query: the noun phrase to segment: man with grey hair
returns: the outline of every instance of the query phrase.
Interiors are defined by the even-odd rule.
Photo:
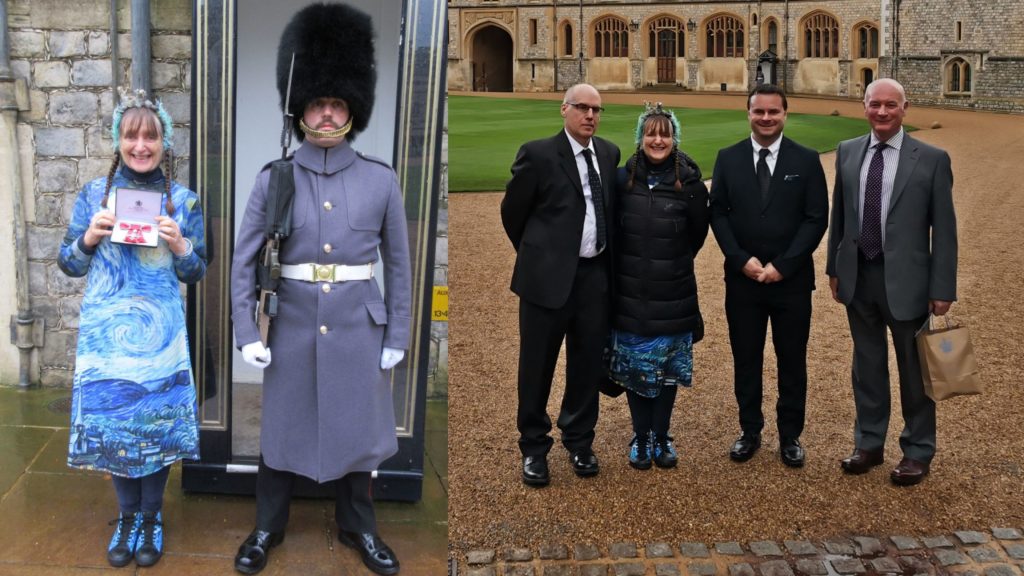
[[[886,329],[891,333],[898,367],[904,427],[899,442],[904,456],[889,476],[894,484],[904,486],[920,483],[929,472],[936,447],[936,415],[934,402],[925,395],[914,334],[931,314],[944,315],[956,297],[957,235],[952,193],[953,179],[949,154],[907,135],[901,126],[909,104],[903,87],[893,79],[878,79],[867,87],[864,100],[865,115],[871,127],[870,134],[840,143],[836,155],[836,174],[826,267],[834,300],[845,304],[854,346],[852,381],[856,410],[853,453],[840,464],[847,474],[862,474],[883,463],[885,439],[890,417],[890,394]]]
[[[580,83],[568,89],[560,107],[565,127],[554,136],[526,143],[517,152],[501,207],[502,224],[517,254],[511,288],[520,298],[520,343],[517,423],[522,461],[522,481],[529,486],[546,486],[550,480],[546,456],[552,445],[550,419],[546,409],[557,359],[564,339],[566,346],[565,388],[557,423],[574,472],[581,477],[594,476],[600,469],[591,447],[598,415],[598,383],[604,375],[602,357],[608,326],[610,229],[613,224],[611,194],[621,153],[615,144],[595,136],[602,110],[600,93],[592,86]]]

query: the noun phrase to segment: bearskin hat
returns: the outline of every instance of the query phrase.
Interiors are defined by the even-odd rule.
[[[350,141],[367,127],[374,103],[376,78],[372,21],[369,15],[350,6],[333,3],[317,3],[308,6],[296,13],[283,31],[279,45],[276,74],[281,108],[285,105],[292,54],[295,58],[289,111],[293,116],[293,132],[300,141],[304,139],[299,123],[308,104],[318,98],[328,97],[346,100],[352,120],[352,128],[347,137]]]

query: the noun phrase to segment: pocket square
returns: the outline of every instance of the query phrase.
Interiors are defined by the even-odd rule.
[[[787,182],[796,181],[800,180],[800,175],[798,174],[788,174],[784,176],[784,181]]]

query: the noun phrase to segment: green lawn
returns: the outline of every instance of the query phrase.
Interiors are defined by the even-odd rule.
[[[500,191],[510,176],[510,168],[519,147],[524,142],[553,135],[562,128],[562,119],[559,113],[559,102],[547,100],[525,100],[462,96],[452,96],[448,98],[449,128],[449,190],[454,191]],[[706,178],[710,178],[717,151],[749,135],[749,124],[744,110],[711,110],[682,108],[674,110],[682,125],[682,149],[696,160]],[[866,133],[866,120],[841,117],[789,114],[784,134],[797,141],[820,151],[833,150],[839,142]],[[634,152],[633,134],[637,118],[643,107],[611,104],[603,114],[597,134],[614,142],[622,149],[622,163]]]

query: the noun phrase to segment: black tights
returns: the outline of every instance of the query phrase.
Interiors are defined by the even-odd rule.
[[[129,478],[113,475],[113,482],[117,496],[121,513],[127,515],[131,515],[139,511],[148,512],[157,512],[162,509],[163,497],[170,470],[168,465],[158,471],[146,476],[135,478]]]
[[[657,435],[667,435],[670,427],[671,418],[678,387],[674,386],[663,386],[659,395],[654,398],[648,398],[641,396],[630,390],[626,391],[634,432],[639,435],[645,435],[652,430]]]

